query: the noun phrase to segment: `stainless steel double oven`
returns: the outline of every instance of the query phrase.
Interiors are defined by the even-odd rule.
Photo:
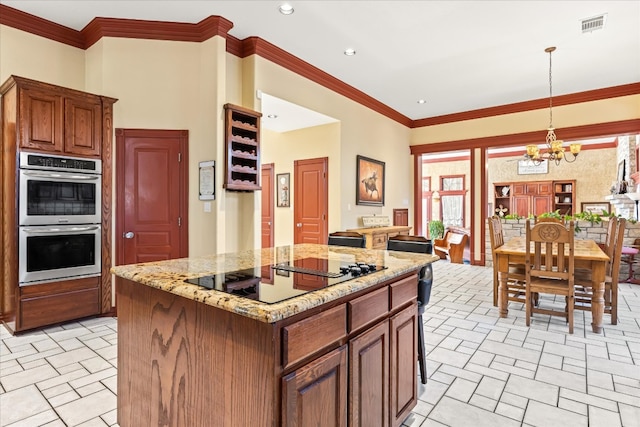
[[[102,177],[101,160],[52,155],[27,152],[19,152],[19,196],[18,207],[19,229],[19,285],[23,286],[37,283],[95,276],[99,276],[101,272],[101,193]]]

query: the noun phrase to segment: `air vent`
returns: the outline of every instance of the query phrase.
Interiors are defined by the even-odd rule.
[[[590,18],[581,20],[582,33],[586,33],[591,32],[598,30],[603,29],[606,21],[606,14],[601,15]]]

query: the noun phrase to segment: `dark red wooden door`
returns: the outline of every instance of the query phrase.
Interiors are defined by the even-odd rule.
[[[116,201],[118,208],[116,219],[116,239],[118,251],[116,258],[120,264],[156,261],[188,256],[187,191],[188,186],[187,177],[187,149],[188,131],[116,129],[117,181]]]
[[[274,167],[273,163],[262,165],[261,181],[262,191],[262,202],[261,213],[262,217],[261,236],[261,248],[274,247],[274,186],[273,182],[274,176]]]
[[[328,158],[319,158],[315,159],[298,160],[294,162],[294,174],[295,178],[294,187],[294,243],[313,243],[326,244],[328,237],[328,178],[327,174],[328,164]]]

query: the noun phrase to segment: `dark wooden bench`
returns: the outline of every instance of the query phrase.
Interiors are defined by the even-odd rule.
[[[440,256],[441,259],[448,259],[453,263],[463,263],[465,251],[469,244],[469,230],[459,227],[447,227],[443,239],[434,239],[434,250],[436,255]]]

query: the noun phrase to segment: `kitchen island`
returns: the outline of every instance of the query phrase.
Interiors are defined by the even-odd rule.
[[[118,422],[121,427],[152,425],[181,426],[241,426],[332,425],[399,426],[417,402],[417,303],[417,273],[420,267],[439,259],[432,255],[307,244],[115,267],[111,270],[117,277],[118,345]],[[334,273],[339,267],[362,266],[362,273]]]

